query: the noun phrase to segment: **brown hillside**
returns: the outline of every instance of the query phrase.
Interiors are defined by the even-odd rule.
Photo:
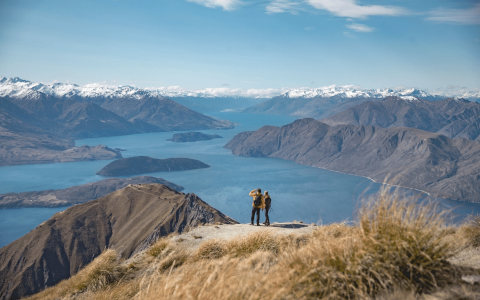
[[[280,158],[311,166],[368,177],[378,182],[383,182],[387,179],[395,178],[395,184],[425,191],[439,197],[466,201],[479,202],[480,192],[480,142],[463,139],[453,139],[437,134],[413,128],[400,127],[396,128],[386,128],[367,126],[343,125],[331,126],[313,119],[302,119],[281,127],[265,126],[253,132],[243,132],[235,136],[225,147],[232,150],[234,155]]]
[[[23,237],[0,249],[0,299],[14,299],[35,293],[73,275],[89,263],[106,248],[115,249],[122,258],[128,258],[133,254],[146,248],[160,237],[173,232],[181,232],[202,223],[211,223],[218,222],[228,224],[237,222],[208,205],[195,195],[180,193],[166,186],[157,184],[147,184],[143,185],[130,185],[99,199],[71,207],[65,211],[58,213]]]

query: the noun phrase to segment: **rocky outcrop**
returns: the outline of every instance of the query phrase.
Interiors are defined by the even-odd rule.
[[[218,138],[223,138],[222,136],[215,134],[214,135],[204,134],[200,132],[189,132],[185,133],[178,133],[174,134],[172,138],[166,140],[168,141],[177,142],[177,143],[190,142],[201,141],[206,140],[210,140]]]
[[[9,193],[0,195],[0,209],[13,208],[36,207],[57,207],[68,206],[82,203],[97,199],[115,191],[125,187],[130,184],[149,184],[154,183],[166,185],[179,192],[185,188],[163,179],[149,176],[139,176],[130,178],[110,178],[82,185],[70,187],[65,189],[54,190],[36,191],[17,193]]]
[[[195,195],[180,193],[164,185],[154,184],[143,184],[141,185],[130,185],[99,199],[73,206],[62,212],[58,213],[23,237],[0,249],[0,299],[15,299],[35,293],[73,275],[89,263],[106,248],[116,249],[122,258],[127,258],[154,242],[160,237],[173,232],[182,232],[203,223],[235,224],[237,222],[208,205]]]
[[[442,135],[411,128],[387,128],[347,125],[331,126],[313,119],[302,119],[282,127],[265,126],[255,132],[244,132],[235,136],[225,147],[232,150],[233,154],[245,156],[272,157],[290,160],[306,165],[352,174],[369,177],[378,182],[383,182],[387,178],[392,179],[394,184],[422,190],[439,197],[475,202],[480,202],[480,142],[463,139],[451,139]]]
[[[389,97],[381,101],[368,101],[340,112],[321,121],[330,125],[346,125],[344,124],[377,126],[386,128],[397,127],[411,127],[441,134],[451,138],[465,138],[473,140],[480,140],[480,103],[475,102],[471,102],[467,100],[450,98],[438,101],[431,101],[415,98]]]
[[[186,158],[177,158],[157,159],[145,156],[137,156],[135,157],[125,158],[113,161],[96,173],[97,175],[108,176],[124,176],[141,174],[166,171],[177,171],[197,169],[211,167],[197,160]]]

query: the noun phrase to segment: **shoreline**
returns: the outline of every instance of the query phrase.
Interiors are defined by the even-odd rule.
[[[305,165],[308,166],[314,167],[316,168],[334,172],[342,174],[355,176],[364,178],[368,179],[374,183],[390,186],[404,188],[417,191],[427,195],[430,196],[447,200],[456,201],[460,201],[472,203],[480,203],[478,202],[473,202],[465,200],[457,200],[451,199],[435,196],[428,192],[416,188],[398,185],[386,183],[382,183],[378,182],[370,177],[361,175],[343,172],[335,170],[328,169],[323,167],[319,167],[312,165]]]

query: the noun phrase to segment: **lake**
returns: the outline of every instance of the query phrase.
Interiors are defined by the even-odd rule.
[[[244,114],[233,112],[211,113],[212,116],[242,124],[231,130],[204,130],[203,133],[222,135],[222,139],[189,143],[174,143],[165,140],[172,137],[173,132],[144,134],[80,140],[76,141],[77,146],[102,144],[110,147],[125,149],[122,156],[127,157],[143,155],[159,158],[182,157],[197,159],[210,165],[210,168],[186,171],[149,173],[148,175],[163,178],[185,187],[184,193],[195,193],[209,204],[242,223],[250,222],[251,204],[252,198],[247,195],[253,189],[260,188],[264,191],[268,190],[272,198],[273,211],[270,217],[271,222],[300,220],[306,223],[330,223],[353,218],[359,197],[366,189],[370,193],[377,191],[381,186],[365,178],[301,165],[288,161],[271,158],[236,157],[222,147],[236,134],[243,131],[255,130],[264,125],[281,126],[292,122],[294,118],[283,116],[259,115]],[[0,193],[66,188],[72,186],[100,180],[106,178],[94,174],[112,161],[93,161],[56,164],[9,166],[0,168]],[[22,236],[63,208],[30,208],[22,209],[0,210],[0,247],[5,245]],[[441,204],[446,208],[457,207],[456,212],[462,215],[480,211],[480,205],[470,203],[442,200]]]

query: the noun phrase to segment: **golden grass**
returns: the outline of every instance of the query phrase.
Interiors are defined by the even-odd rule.
[[[134,268],[132,265],[126,266],[120,265],[117,261],[118,254],[113,250],[109,249],[105,251],[87,266],[69,279],[62,281],[58,284],[30,297],[33,299],[53,299],[68,298],[81,293],[90,293],[104,289],[116,283],[130,271]]]
[[[90,265],[72,278],[39,294],[39,299],[77,298],[82,299],[313,299],[474,299],[479,296],[473,286],[468,286],[461,282],[462,270],[449,262],[467,243],[473,247],[480,234],[480,218],[473,218],[459,228],[450,226],[445,215],[430,204],[419,204],[413,199],[405,199],[385,188],[376,198],[364,201],[358,212],[358,220],[354,223],[339,223],[318,227],[309,235],[276,235],[267,229],[228,241],[220,240],[207,240],[194,252],[183,248],[181,243],[173,243],[166,238],[154,243],[144,256],[146,268],[131,271],[115,260],[113,252],[107,251]],[[119,276],[122,272],[133,276]],[[46,292],[57,288],[57,292]]]
[[[459,228],[459,233],[467,240],[467,244],[466,246],[476,247],[480,247],[480,215],[476,214],[478,215],[472,215],[468,217],[464,225]]]
[[[158,241],[151,246],[150,247],[147,251],[147,252],[150,256],[157,257],[167,248],[170,242],[167,239],[163,238]]]

